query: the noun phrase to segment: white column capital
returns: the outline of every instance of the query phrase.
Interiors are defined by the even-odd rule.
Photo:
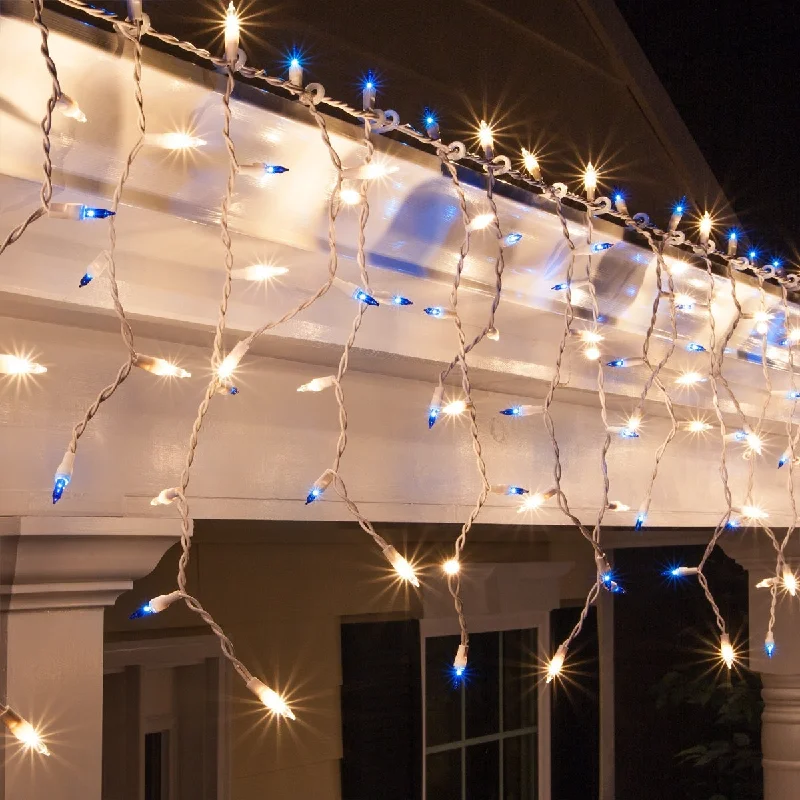
[[[134,580],[150,573],[164,553],[180,536],[178,520],[154,518],[26,516],[0,517],[0,611],[38,610],[112,605],[119,595],[131,588]]]

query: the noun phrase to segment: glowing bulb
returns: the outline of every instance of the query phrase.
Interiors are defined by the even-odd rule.
[[[525,495],[529,493],[529,490],[515,485],[501,484],[495,484],[490,487],[490,492],[494,494],[513,496]]]
[[[774,654],[775,648],[775,644],[773,632],[769,630],[765,638],[764,650],[768,658],[772,658]]]
[[[675,378],[675,384],[683,386],[689,386],[706,381],[707,379],[699,373],[695,372],[686,372]]]
[[[353,299],[366,305],[378,307],[380,304],[372,295],[362,288],[352,283],[336,277],[333,281],[333,285],[338,289]]]
[[[233,279],[240,279],[254,281],[266,281],[284,275],[288,273],[288,268],[269,264],[254,264],[249,266],[234,269],[231,274]]]
[[[170,377],[187,378],[191,377],[191,373],[164,359],[142,354],[137,354],[134,365],[142,369],[158,376]]]
[[[606,366],[618,368],[626,368],[644,365],[644,359],[641,357],[632,357],[630,358],[618,358],[608,362]]]
[[[0,354],[0,373],[17,376],[41,374],[47,372],[47,368],[26,358],[8,354]]]
[[[791,458],[791,445],[783,453],[780,458],[778,462],[778,468],[782,468]]]
[[[702,345],[696,342],[691,342],[686,345],[686,350],[689,352],[706,352],[706,348]]]
[[[546,682],[551,683],[555,677],[560,676],[564,663],[567,652],[566,646],[562,644],[559,647],[553,657],[548,664],[547,671]]]
[[[674,297],[675,308],[682,311],[692,311],[697,303],[696,298],[686,293],[677,293]]]
[[[624,194],[621,192],[616,192],[613,198],[615,207],[618,212],[626,216],[629,214]]]
[[[590,201],[594,201],[598,180],[597,170],[590,161],[585,168],[583,179],[584,187],[587,197]]]
[[[296,392],[320,392],[335,385],[337,380],[335,375],[331,375],[323,377],[316,378],[298,387]]]
[[[457,574],[460,570],[460,563],[456,558],[452,558],[445,561],[442,566],[443,571],[448,575],[453,575]]]
[[[224,26],[225,60],[231,65],[235,64],[238,58],[238,54],[240,33],[240,24],[238,15],[232,0],[227,7]]]
[[[78,203],[51,203],[48,212],[49,217],[57,219],[66,219],[80,221],[88,219],[104,219],[115,215],[115,212],[108,209],[91,207]]]
[[[595,361],[599,359],[601,355],[600,349],[595,346],[587,347],[583,352],[584,357],[591,361]]]
[[[150,501],[150,506],[168,505],[172,504],[179,495],[181,491],[176,487],[164,489],[154,498]]]
[[[769,515],[766,511],[757,506],[751,505],[745,505],[738,509],[732,509],[746,520],[750,520],[752,521],[766,519]]]
[[[745,441],[749,450],[761,455],[762,453],[762,448],[763,444],[761,439],[756,433],[747,433]]]
[[[723,633],[720,640],[720,654],[723,661],[729,670],[732,668],[735,658],[735,653],[730,641],[729,635],[727,633]]]
[[[472,232],[484,229],[491,225],[495,218],[493,213],[483,213],[485,214],[480,214],[473,217],[467,226],[467,230]]]
[[[361,193],[357,190],[351,187],[343,187],[339,193],[340,200],[346,205],[351,206],[357,205],[361,203]]]
[[[416,587],[420,585],[413,568],[409,562],[397,552],[395,548],[391,545],[387,545],[381,549],[384,555],[401,578]]]
[[[249,343],[246,338],[239,341],[222,361],[217,369],[217,378],[223,380],[229,379],[249,348]]]
[[[605,241],[598,241],[598,242],[579,244],[571,251],[573,256],[591,256],[598,255],[614,247],[617,243]]]
[[[52,494],[52,501],[54,505],[61,499],[64,491],[70,483],[74,467],[75,453],[68,449],[63,458],[56,471],[54,478],[54,486]]]
[[[444,406],[441,410],[441,412],[450,416],[457,416],[463,414],[470,405],[463,399],[459,399],[451,402]]]
[[[440,128],[436,114],[428,109],[426,109],[423,119],[424,126],[428,137],[434,140],[438,140],[440,137]]]
[[[174,591],[168,594],[158,596],[150,600],[130,615],[129,619],[138,619],[160,613],[169,607],[183,596],[180,591]]]
[[[302,64],[299,57],[293,55],[290,59],[288,73],[289,82],[295,86],[299,87],[303,87],[303,71]]]
[[[505,236],[504,241],[505,247],[511,247],[519,243],[523,237],[522,233],[516,232],[511,232]]]
[[[668,224],[668,230],[671,232],[675,231],[680,223],[682,216],[685,211],[685,206],[683,201],[681,201],[674,206],[673,211]]]
[[[5,707],[0,713],[0,718],[7,728],[22,744],[31,749],[36,751],[42,755],[49,756],[50,752],[33,726],[10,707]]]
[[[526,170],[535,180],[540,181],[542,180],[540,165],[535,154],[524,148],[522,149],[523,165]]]
[[[678,566],[669,570],[668,575],[675,578],[679,578],[698,574],[699,571],[697,567]]]
[[[362,85],[362,106],[365,111],[373,108],[376,100],[377,82],[375,77],[371,71],[367,75]]]
[[[68,95],[61,93],[56,104],[56,109],[64,116],[75,120],[80,123],[87,123],[87,118],[75,100]]]
[[[384,177],[399,171],[399,167],[388,164],[384,162],[376,161],[354,167],[346,168],[342,169],[342,178],[349,180],[372,180]]]
[[[529,511],[536,510],[542,506],[545,502],[553,497],[557,494],[557,489],[552,488],[544,492],[538,492],[531,494],[524,498],[518,509],[518,513],[522,513]]]
[[[195,149],[206,145],[208,143],[201,138],[196,137],[184,132],[171,132],[160,134],[147,134],[146,139],[149,144],[171,150],[182,150]]]
[[[523,404],[521,405],[517,405],[501,410],[499,413],[507,416],[520,417],[536,415],[544,412],[544,405],[533,405]]]
[[[713,429],[712,425],[702,420],[691,420],[680,423],[680,426],[685,430],[692,433],[703,433]]]
[[[440,306],[435,307],[426,307],[423,312],[429,316],[439,319],[455,318],[456,312],[451,309],[447,309]]]
[[[493,132],[491,127],[485,120],[481,120],[478,132],[478,136],[480,145],[486,152],[487,158],[492,158],[491,153],[493,146]]]
[[[309,492],[306,498],[305,505],[315,502],[324,492],[329,486],[333,480],[334,474],[331,470],[326,470],[316,481]]]
[[[751,316],[756,324],[755,327],[756,332],[762,335],[766,335],[769,331],[769,326],[772,316],[770,313],[762,310],[756,312]]]
[[[800,342],[800,328],[793,328],[788,331],[787,337],[792,343]]]
[[[798,584],[798,580],[796,575],[792,571],[785,567],[782,574],[782,580],[783,586],[789,594],[793,597],[797,596]]]
[[[262,162],[257,162],[249,164],[240,164],[237,171],[241,174],[263,179],[267,175],[282,174],[288,172],[290,168],[276,164],[269,164]]]
[[[624,594],[625,592],[624,588],[614,580],[614,573],[611,571],[606,571],[600,574],[600,581],[603,587],[604,588],[611,593],[617,593]]]
[[[279,716],[294,720],[296,719],[295,715],[284,699],[258,679],[254,677],[247,682],[246,686],[262,703],[269,710]]]
[[[642,529],[646,521],[647,517],[647,513],[644,511],[640,511],[637,515],[635,521],[634,527],[637,532]]]
[[[624,512],[630,510],[629,506],[620,501],[614,500],[610,500],[606,506],[608,510],[618,512]]]
[[[578,332],[578,334],[584,343],[591,344],[597,344],[603,341],[604,337],[599,333],[595,331],[589,330],[582,330]]]
[[[713,225],[713,221],[708,211],[706,211],[701,218],[699,225],[700,241],[702,245],[707,245]]]
[[[728,237],[727,252],[728,257],[733,257],[736,255],[738,244],[738,236],[736,230],[731,230]]]
[[[453,669],[456,677],[461,679],[467,666],[467,661],[468,645],[460,644],[458,648],[456,656],[453,663]]]
[[[428,426],[430,430],[435,423],[441,410],[442,399],[444,390],[441,384],[435,388],[429,407]]]

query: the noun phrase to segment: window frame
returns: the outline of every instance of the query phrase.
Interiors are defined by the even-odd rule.
[[[528,629],[536,629],[539,649],[546,646],[550,638],[549,611],[525,611],[471,616],[469,627],[470,633],[489,633]],[[460,634],[456,618],[422,618],[420,621],[422,729],[421,755],[422,763],[422,800],[437,800],[427,797],[427,756],[429,752],[427,745],[427,690],[426,669],[427,639]],[[539,800],[550,800],[551,790],[550,760],[551,756],[550,741],[550,689],[542,680],[537,687],[537,723],[530,732],[537,732],[537,779]],[[431,746],[432,753],[460,750],[469,744],[477,744],[516,737],[527,729],[521,729],[511,733],[504,732],[448,744]],[[499,701],[502,707],[502,693]]]

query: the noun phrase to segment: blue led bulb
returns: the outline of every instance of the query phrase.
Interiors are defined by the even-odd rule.
[[[323,490],[318,487],[314,487],[307,496],[305,503],[307,505],[317,500],[322,494]]]
[[[444,311],[442,307],[428,307],[423,310],[428,315],[434,317],[439,317],[443,316]]]
[[[523,495],[528,493],[527,489],[517,486],[509,486],[506,492],[506,494],[511,496],[516,495]]]
[[[85,206],[81,206],[80,213],[80,220],[91,219],[104,219],[115,215],[115,212],[107,209],[99,208],[94,208]]]
[[[695,342],[691,342],[686,345],[686,350],[690,352],[706,352],[706,348],[702,345]]]
[[[791,390],[787,392],[787,399],[794,400],[799,400],[800,398],[800,390]]]
[[[590,249],[591,253],[599,253],[610,249],[614,246],[613,243],[607,242],[599,242],[591,244]]]
[[[683,204],[681,203],[677,203],[679,204],[676,204],[673,210],[674,215],[675,214],[682,215],[684,212],[685,208]]]
[[[265,174],[282,174],[289,171],[289,168],[281,165],[265,164],[264,169]]]
[[[289,66],[295,68],[301,66],[300,63],[299,59],[296,57],[292,57],[294,58],[291,58]]]
[[[637,516],[635,520],[635,530],[637,531],[641,530],[644,525],[646,521],[647,515],[644,513],[640,512]]]
[[[79,287],[82,288],[86,286],[93,280],[93,276],[88,272],[79,280]]]
[[[631,439],[640,438],[639,434],[636,430],[629,427],[624,427],[619,431],[619,435],[623,438]]]
[[[507,234],[504,241],[506,247],[510,247],[518,243],[523,237],[522,233],[516,232],[512,232]]]
[[[437,421],[440,410],[441,409],[434,407],[429,408],[428,425],[429,429],[431,429]]]
[[[414,303],[407,298],[399,295],[394,295],[391,302],[395,305],[406,306],[411,305]]]
[[[736,442],[746,441],[748,435],[746,431],[742,430],[739,430],[733,433],[735,434],[733,436]]]
[[[52,496],[52,501],[55,505],[62,497],[64,491],[69,484],[71,478],[61,475],[60,475],[55,478]]]
[[[359,287],[352,295],[354,299],[367,305],[374,306],[379,306],[379,302],[364,290]]]
[[[731,529],[736,529],[740,527],[741,521],[737,518],[730,518],[726,525],[726,528]]]
[[[782,468],[789,461],[790,455],[784,453],[780,458],[778,462],[778,468]]]
[[[149,602],[145,604],[132,613],[129,617],[130,620],[138,619],[155,614],[157,612],[151,606]]]
[[[556,291],[561,291],[565,290],[569,287],[569,283],[567,282],[563,282],[555,285],[551,287],[551,290]]]
[[[766,656],[771,659],[773,657],[775,650],[775,643],[771,633],[770,634],[765,642],[764,648]]]
[[[610,367],[620,368],[625,366],[625,359],[619,358],[606,363]]]
[[[620,193],[616,193],[614,196],[614,201],[615,203],[624,202],[624,196]]]
[[[520,416],[522,410],[520,406],[514,406],[502,410],[498,413],[509,416]]]
[[[756,259],[757,255],[757,251],[753,250],[749,251],[748,256],[748,257],[750,261],[752,261]]]
[[[232,385],[228,391],[228,394],[232,395],[236,395],[239,393],[239,389]]]
[[[614,580],[613,572],[606,572],[601,575],[601,583],[606,590],[612,593],[625,593],[623,588]]]

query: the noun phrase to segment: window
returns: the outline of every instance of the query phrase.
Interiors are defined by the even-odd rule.
[[[425,639],[425,785],[427,800],[538,800],[538,744],[537,629],[529,628],[470,635],[469,668],[465,680],[454,682],[451,666],[459,641],[458,636],[434,636]]]

